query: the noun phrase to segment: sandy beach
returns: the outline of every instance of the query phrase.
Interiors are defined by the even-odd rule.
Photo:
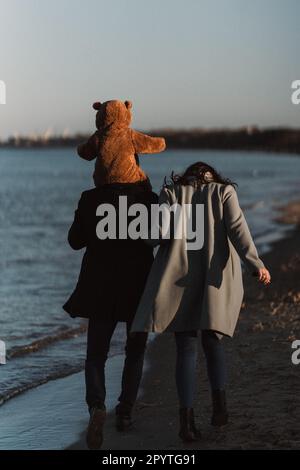
[[[210,396],[202,350],[199,357],[199,387],[195,407],[195,412],[203,433],[203,439],[188,448],[201,449],[300,449],[300,366],[293,365],[291,361],[291,344],[294,339],[300,339],[300,249],[299,242],[300,204],[293,202],[282,210],[279,218],[281,222],[299,224],[284,239],[274,243],[270,252],[263,257],[265,264],[271,269],[272,283],[269,287],[261,287],[255,279],[246,274],[244,278],[245,296],[237,330],[233,339],[225,339],[229,370],[228,403],[230,414],[230,423],[225,427],[218,430],[209,425],[211,409]],[[175,360],[174,338],[170,335],[160,335],[148,348],[147,358],[150,366],[143,380],[143,393],[136,406],[135,413],[135,428],[127,434],[116,433],[114,426],[114,414],[109,415],[105,431],[104,449],[161,449],[172,450],[185,448],[177,436],[178,426],[178,407],[173,375],[173,368],[169,366]],[[85,449],[83,432],[82,439],[70,448],[75,449]]]

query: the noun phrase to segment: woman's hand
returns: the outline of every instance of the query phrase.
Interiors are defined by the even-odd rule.
[[[265,268],[260,268],[256,274],[256,277],[257,275],[259,281],[263,283],[265,285],[269,284],[271,281],[271,276],[269,271]]]

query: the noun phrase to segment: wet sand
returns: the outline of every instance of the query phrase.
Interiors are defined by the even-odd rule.
[[[59,379],[50,381],[36,388],[29,390],[6,402],[0,408],[0,450],[62,450],[78,440],[82,431],[86,427],[87,417],[85,398],[84,371]],[[123,355],[116,355],[107,360],[107,387],[108,395],[107,406],[108,410],[112,410],[117,400],[119,391],[123,364]]]
[[[300,225],[295,230],[288,233],[286,238],[274,243],[270,252],[262,257],[272,276],[272,284],[266,287],[259,285],[255,279],[246,274],[244,278],[245,292],[244,302],[235,336],[231,339],[225,339],[229,376],[227,391],[230,420],[228,425],[220,429],[210,427],[211,402],[202,350],[199,357],[199,386],[195,404],[195,413],[203,433],[203,439],[196,444],[188,445],[189,449],[300,449],[300,367],[291,363],[292,341],[300,338]],[[108,416],[103,449],[163,449],[170,450],[187,448],[177,437],[178,427],[178,406],[173,374],[175,358],[174,338],[170,335],[160,335],[148,348],[147,356],[150,366],[143,380],[143,394],[136,404],[134,429],[125,434],[115,431],[113,413]],[[300,223],[300,203],[293,202],[282,211],[280,218],[282,223]],[[80,441],[69,448],[73,449],[85,449],[84,431]]]

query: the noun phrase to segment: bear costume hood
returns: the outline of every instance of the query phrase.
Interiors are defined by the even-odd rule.
[[[98,111],[96,115],[96,125],[97,129],[102,131],[108,129],[123,129],[129,127],[132,119],[132,114],[131,112],[132,104],[129,100],[124,102],[119,100],[110,100],[103,103],[97,102],[93,104],[93,108]]]
[[[159,137],[153,137],[135,130],[130,127],[132,116],[132,103],[129,101],[112,100],[101,103],[97,102],[93,104],[93,108],[97,111],[96,116],[96,124],[97,130],[90,136],[88,140],[78,146],[78,153],[80,157],[86,160],[92,160],[96,158],[94,177],[94,182],[97,187],[108,184],[122,183],[139,183],[148,181],[147,176],[139,165],[137,158],[138,154],[151,154],[161,152],[166,148],[165,138]]]

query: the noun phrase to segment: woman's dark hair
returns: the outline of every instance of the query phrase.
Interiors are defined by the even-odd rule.
[[[213,182],[220,183],[226,185],[231,185],[236,186],[236,183],[227,178],[222,177],[213,167],[209,165],[204,162],[196,162],[188,167],[182,174],[176,174],[173,172],[171,173],[170,182],[165,178],[164,182],[164,186],[171,182],[171,183],[185,185],[192,185],[198,187],[203,184],[208,184],[206,183]]]

